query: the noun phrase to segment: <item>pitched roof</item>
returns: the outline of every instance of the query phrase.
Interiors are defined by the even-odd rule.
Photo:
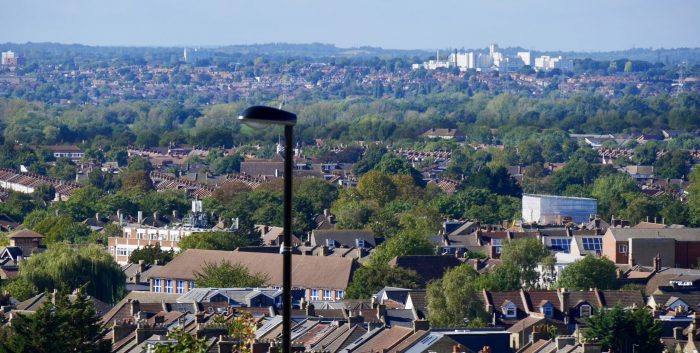
[[[321,246],[326,245],[326,240],[329,239],[333,240],[343,246],[352,247],[356,246],[355,240],[358,239],[364,240],[366,246],[375,247],[376,245],[373,231],[365,230],[329,229],[317,229],[312,231],[310,241],[312,246]]]
[[[169,263],[161,268],[154,270],[151,274],[151,278],[170,278],[190,280],[194,280],[197,272],[207,263],[219,263],[224,261],[245,266],[250,272],[266,274],[269,279],[269,285],[282,285],[282,255],[278,254],[260,253],[233,251],[226,251],[189,249],[177,256]],[[321,256],[306,256],[292,255],[292,283],[294,287],[309,288],[346,289],[355,267],[355,262],[349,258]]]
[[[399,326],[395,326],[383,330],[367,340],[354,349],[352,353],[369,353],[380,352],[384,349],[390,350],[412,334],[413,334],[413,329]]]
[[[393,268],[399,267],[414,271],[420,275],[426,282],[435,279],[441,278],[447,270],[460,266],[462,262],[454,256],[436,255],[408,255],[406,256],[399,256],[395,257],[389,262],[389,266]]]
[[[7,238],[13,239],[16,238],[43,238],[44,236],[32,230],[28,229],[22,229],[11,233],[7,235]]]

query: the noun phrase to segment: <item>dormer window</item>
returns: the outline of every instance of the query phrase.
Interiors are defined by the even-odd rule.
[[[363,239],[355,239],[356,247],[362,249],[366,248],[365,247],[365,240]]]
[[[585,304],[580,306],[580,317],[590,317],[592,313],[592,309],[590,305]]]
[[[326,239],[326,247],[331,248],[331,249],[335,247],[335,240],[333,239]]]
[[[509,301],[503,306],[503,315],[507,318],[515,318],[517,315],[517,310],[516,305]]]
[[[551,318],[553,315],[553,305],[548,303],[541,307],[542,311],[542,312],[545,316],[546,317]]]

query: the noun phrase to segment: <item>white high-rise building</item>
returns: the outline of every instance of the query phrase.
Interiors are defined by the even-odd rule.
[[[535,69],[547,71],[555,69],[559,69],[563,71],[573,71],[573,60],[569,59],[564,59],[560,56],[556,57],[544,56],[539,57],[535,58]]]
[[[519,52],[517,53],[517,57],[518,57],[523,61],[524,65],[528,65],[528,66],[532,65],[531,58],[531,52]]]
[[[541,225],[554,224],[561,224],[569,220],[579,224],[588,221],[591,217],[597,213],[597,200],[592,198],[570,197],[547,195],[524,194],[522,197],[522,220],[528,223],[536,223]]]

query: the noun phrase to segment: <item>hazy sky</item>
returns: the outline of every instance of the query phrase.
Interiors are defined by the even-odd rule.
[[[700,47],[700,0],[341,0],[109,0],[0,0],[0,42],[54,42],[96,45],[176,46],[245,44],[277,42],[302,43],[320,42],[345,47],[366,45],[405,49],[462,48],[482,48],[494,41],[503,47],[516,46],[539,50],[612,50],[636,47]]]

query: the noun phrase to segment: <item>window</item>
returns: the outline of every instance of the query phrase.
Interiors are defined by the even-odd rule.
[[[326,239],[326,246],[329,248],[334,248],[335,246],[335,240],[333,239]]]
[[[331,291],[332,290],[323,290],[323,300],[328,301],[332,300]]]
[[[355,239],[356,245],[357,248],[361,248],[361,249],[365,248],[365,240],[363,239]]]
[[[542,307],[543,314],[547,317],[552,317],[553,315],[553,306],[549,304],[547,304]]]
[[[628,250],[628,246],[625,244],[621,244],[617,247],[619,247],[619,253],[626,254]]]
[[[344,291],[340,290],[336,290],[336,300],[338,300],[342,299],[344,295]]]
[[[492,239],[491,242],[491,246],[494,247],[495,253],[497,254],[501,254],[502,244],[502,239]]]
[[[184,280],[177,280],[177,282],[176,293],[181,294],[185,293],[184,292]]]
[[[319,298],[318,293],[318,289],[313,289],[311,290],[310,299],[312,301],[318,301]]]
[[[590,317],[591,315],[591,306],[586,304],[585,304],[580,307],[580,316],[583,317]]]
[[[194,281],[190,281],[189,284],[189,288],[190,290],[194,288],[196,288],[196,283]]]
[[[166,280],[165,281],[165,293],[171,293],[173,292],[173,288],[172,283],[173,281],[169,279],[168,279]]]
[[[128,253],[127,248],[119,247],[117,249],[117,255],[120,256],[127,256]]]
[[[551,239],[551,250],[567,253],[570,253],[570,239],[558,239],[554,238],[556,239]]]
[[[515,318],[517,315],[517,311],[516,306],[512,303],[508,303],[507,305],[503,307],[503,312],[505,317],[510,318]]]
[[[584,250],[593,251],[599,252],[602,251],[602,238],[597,238],[583,237],[582,240]]]
[[[160,293],[161,291],[161,279],[157,278],[158,279],[154,279],[153,284],[153,291],[157,293]]]

